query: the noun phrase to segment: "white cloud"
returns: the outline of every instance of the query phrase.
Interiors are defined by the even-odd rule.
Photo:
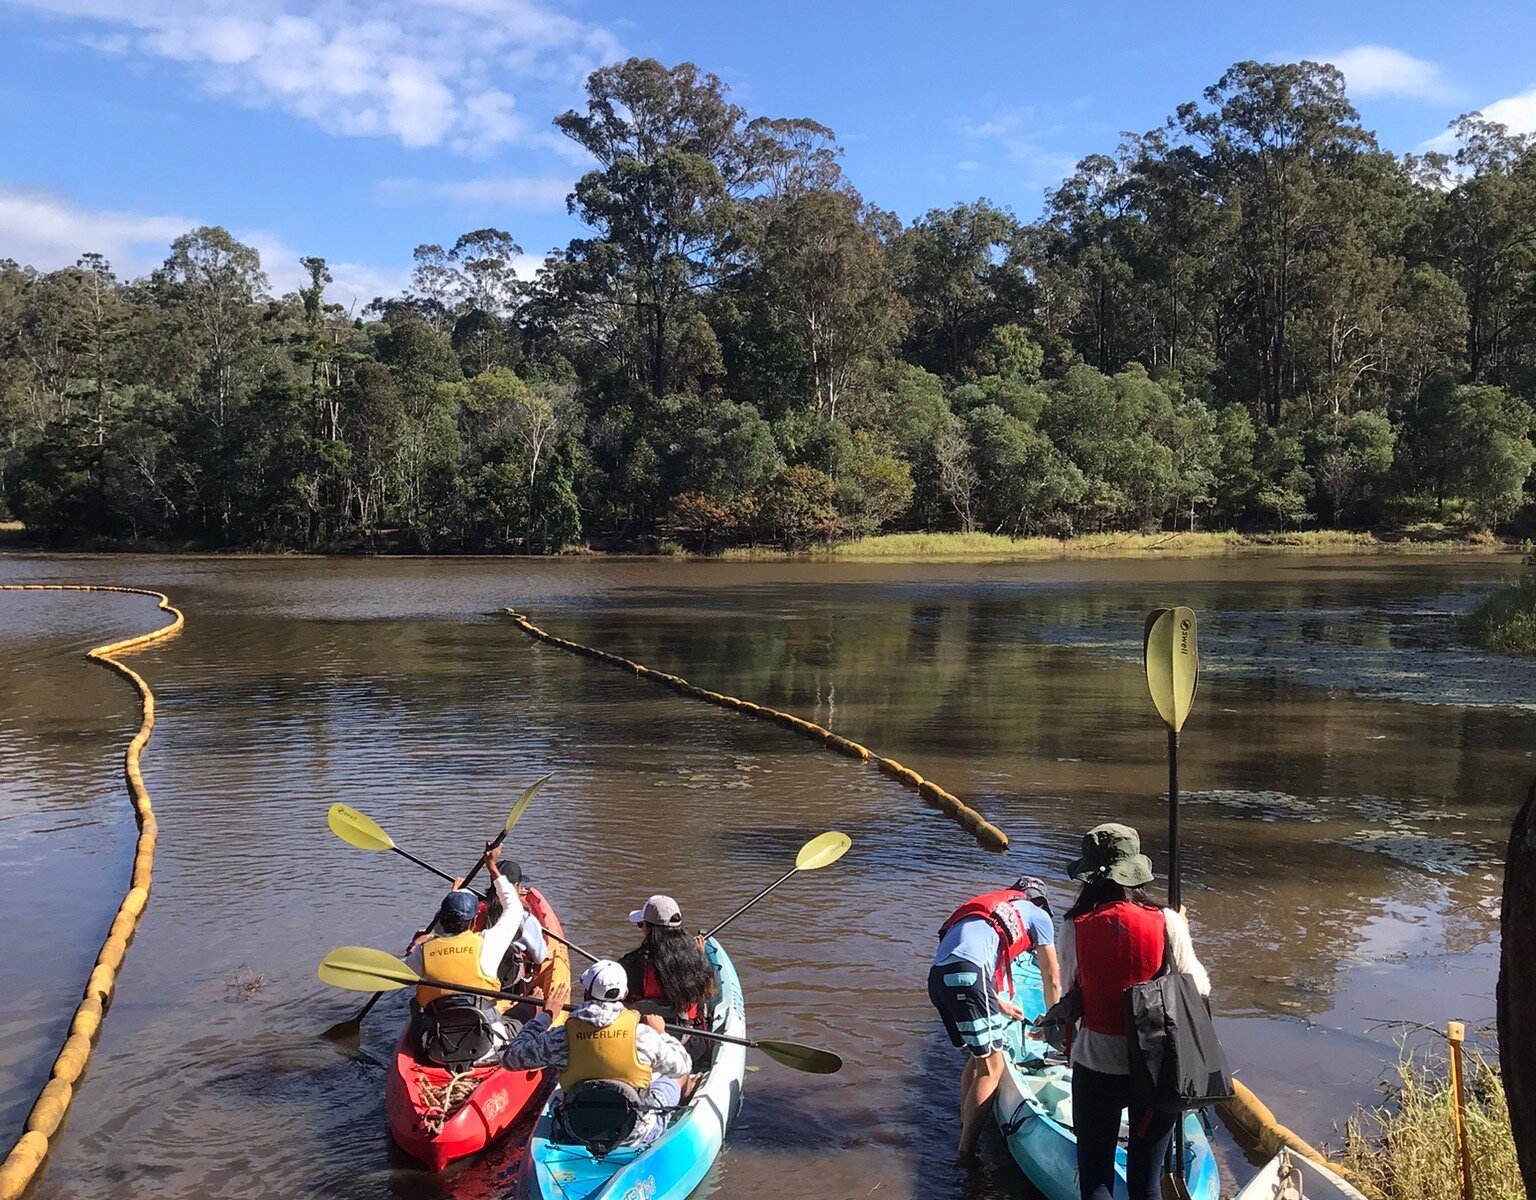
[[[1513,133],[1527,134],[1536,133],[1536,85],[1524,92],[1498,100],[1482,107],[1480,111],[1484,119],[1504,125]],[[1450,153],[1455,151],[1457,144],[1454,132],[1449,129],[1422,144],[1424,149]]]
[[[502,144],[527,140],[534,131],[518,113],[507,83],[571,87],[592,69],[619,56],[619,43],[608,30],[542,7],[545,0],[289,0],[298,12],[261,0],[0,0],[0,7],[38,12],[76,25],[79,41],[101,53],[183,63],[206,91],[250,106],[278,108],[340,135],[394,137],[407,147],[444,146],[469,154],[485,153]]]
[[[569,179],[539,177],[491,176],[475,179],[440,181],[413,179],[391,179],[377,184],[375,190],[381,198],[405,201],[445,201],[463,207],[493,206],[536,211],[564,211],[566,198],[574,186]]]
[[[150,215],[88,209],[57,193],[22,188],[0,182],[0,255],[46,271],[71,265],[87,252],[103,253],[121,278],[143,275],[163,262],[174,239],[203,223],[193,218],[173,215]],[[334,280],[327,290],[327,300],[360,308],[377,296],[398,295],[408,283],[409,267],[392,268],[342,262],[328,264]],[[304,256],[273,233],[236,230],[235,236],[258,250],[274,294],[279,295],[296,290],[308,278],[298,261]]]
[[[0,183],[0,255],[47,271],[73,264],[85,252],[102,252],[123,275],[139,273],[163,260],[170,241],[197,224],[189,218],[82,209],[57,193],[21,188]]]
[[[1318,56],[1323,61],[1331,63],[1344,75],[1349,92],[1356,97],[1397,96],[1439,103],[1453,103],[1457,98],[1457,90],[1451,85],[1438,65],[1391,47],[1366,44],[1347,49],[1335,54]]]

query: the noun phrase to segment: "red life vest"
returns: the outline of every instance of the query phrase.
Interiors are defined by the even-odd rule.
[[[1152,979],[1162,967],[1166,940],[1166,922],[1162,910],[1120,900],[1074,918],[1077,975],[1082,993],[1082,1026],[1100,1034],[1124,1036],[1126,1032],[1124,1013],[1124,994],[1127,988]]]
[[[1009,888],[973,897],[954,911],[941,927],[939,934],[941,938],[962,920],[977,917],[987,920],[999,935],[1001,944],[999,959],[995,966],[994,986],[999,992],[1006,987],[1008,994],[1013,995],[1011,965],[1014,959],[1034,949],[1035,943],[1027,923],[1015,906],[1015,902],[1026,898],[1025,893]]]
[[[641,999],[658,1002],[670,1005],[671,999],[665,992],[651,963],[647,961],[644,966]],[[699,1004],[695,1003],[686,1008],[678,1010],[680,1018],[689,1023],[698,1023]]]

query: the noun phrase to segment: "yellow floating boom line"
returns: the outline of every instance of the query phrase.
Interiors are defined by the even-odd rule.
[[[101,585],[5,584],[0,591],[72,591],[125,593],[155,598],[159,609],[171,614],[171,622],[154,631],[90,649],[85,656],[126,678],[140,694],[142,723],[126,749],[124,771],[139,829],[130,883],[99,952],[63,1044],[54,1061],[49,1078],[30,1111],[24,1131],[0,1164],[0,1200],[17,1200],[39,1174],[53,1138],[66,1115],[77,1084],[86,1067],[115,988],[116,976],[149,899],[157,828],[150,797],[140,771],[140,756],[154,726],[154,696],[145,679],[115,657],[169,639],[184,627],[184,616],[163,593],[143,589]]]
[[[778,724],[839,754],[873,765],[884,775],[903,784],[945,812],[976,837],[977,841],[989,849],[1006,850],[1010,844],[1006,834],[953,794],[895,760],[879,756],[866,747],[816,724],[782,711],[695,686],[679,676],[661,672],[622,657],[553,635],[538,627],[514,609],[505,609],[522,631],[537,640],[569,652],[604,662],[684,695]]]

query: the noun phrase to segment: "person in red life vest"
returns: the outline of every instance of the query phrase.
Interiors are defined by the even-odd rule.
[[[700,939],[684,930],[681,909],[671,896],[652,895],[641,908],[629,914],[629,920],[643,929],[642,943],[619,959],[626,972],[630,996],[636,999],[657,1002],[673,1010],[684,1024],[700,1024],[717,989],[716,975],[705,954]]]
[[[1168,953],[1173,971],[1191,974],[1201,994],[1209,996],[1210,979],[1195,955],[1184,914],[1157,905],[1144,891],[1154,878],[1149,859],[1141,853],[1138,833],[1126,825],[1110,823],[1095,827],[1083,837],[1082,856],[1069,866],[1069,876],[1083,885],[1077,899],[1065,915],[1059,941],[1062,976],[1069,989],[1074,983],[1080,988],[1082,1012],[1071,1042],[1073,1119],[1082,1200],[1112,1200],[1115,1181],[1115,1153],[1123,1112],[1129,1105],[1130,1062],[1124,1008],[1125,989],[1154,978]],[[1128,1200],[1159,1200],[1160,1174],[1177,1119],[1175,1114],[1135,1110],[1130,1113],[1127,1166]]]
[[[1005,1035],[1009,1024],[1026,1016],[1013,1000],[1012,962],[1022,954],[1033,953],[1039,966],[1047,1007],[1059,997],[1059,982],[1049,901],[1039,880],[1026,877],[1003,889],[973,897],[954,911],[940,929],[940,940],[928,980],[929,998],[940,1015],[952,1044],[969,1052],[961,1083],[961,1128],[958,1149],[962,1157],[973,1154],[1004,1070]]]

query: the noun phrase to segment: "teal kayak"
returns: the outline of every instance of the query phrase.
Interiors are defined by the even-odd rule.
[[[599,1158],[581,1145],[562,1144],[553,1140],[553,1116],[559,1092],[547,1103],[537,1123],[522,1164],[520,1196],[534,1200],[683,1200],[699,1186],[720,1152],[724,1139],[739,1109],[745,1069],[745,1047],[721,1043],[715,1053],[713,1065],[685,1107],[674,1116],[660,1137],[640,1149],[619,1149]],[[738,1038],[746,1036],[743,994],[733,964],[719,943],[711,939],[706,944],[706,954],[716,971],[719,989],[712,1011],[711,1029]]]
[[[1079,1200],[1077,1145],[1072,1129],[1071,1068],[1043,1042],[1028,1033],[1020,1022],[1011,1025],[1004,1073],[993,1112],[1013,1158],[1030,1181],[1048,1200]],[[1220,1200],[1219,1174],[1206,1132],[1196,1114],[1185,1116],[1185,1177],[1193,1200]],[[1014,961],[1016,1001],[1031,1021],[1044,1013],[1045,1006],[1040,976],[1031,954]],[[1116,1151],[1116,1200],[1126,1197],[1124,1144]]]

